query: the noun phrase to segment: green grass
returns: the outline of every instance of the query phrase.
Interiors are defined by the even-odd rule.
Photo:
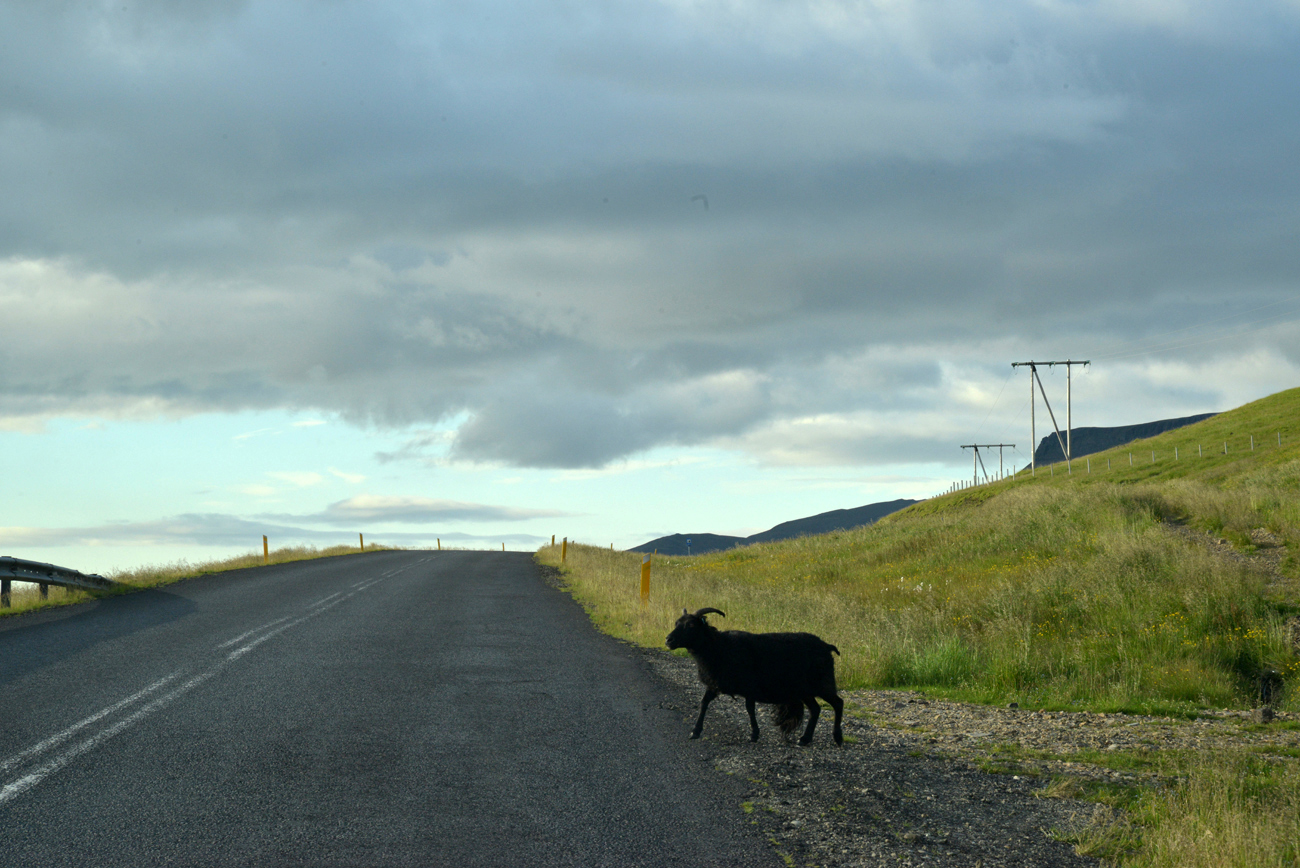
[[[1128,483],[1189,479],[1232,486],[1261,474],[1265,476],[1300,457],[1300,389],[1292,389],[1275,394],[1195,424],[1074,460],[1069,474],[1064,462],[1037,469],[1039,482],[1046,475],[1048,484],[1088,483],[1106,481]],[[1296,478],[1294,466],[1288,475],[1293,482]],[[1030,474],[1025,469],[1017,478],[1024,478]]]
[[[1199,708],[1249,705],[1258,673],[1271,666],[1294,682],[1300,663],[1287,640],[1287,619],[1295,609],[1289,589],[1274,586],[1248,565],[1226,560],[1172,535],[1160,525],[1164,508],[1156,491],[1146,486],[1103,484],[1071,488],[1015,483],[978,503],[896,517],[868,528],[693,557],[654,557],[650,605],[643,609],[637,596],[640,556],[572,544],[566,565],[568,586],[602,629],[643,645],[660,646],[682,608],[714,606],[729,613],[725,625],[753,631],[809,630],[840,648],[839,676],[844,687],[914,688],[986,703],[1016,701],[1027,707],[1180,713]],[[544,562],[558,562],[558,552],[547,547],[537,555]]]
[[[47,599],[42,599],[35,585],[15,585],[9,608],[0,608],[0,617],[19,614],[43,608],[73,604],[100,597],[134,592],[141,589],[160,586],[206,574],[264,566],[263,554],[257,551],[234,557],[192,564],[185,561],[113,572],[106,577],[118,583],[120,587],[106,591],[90,591],[50,586]],[[361,553],[358,547],[341,545],[320,549],[310,546],[283,547],[269,552],[269,564],[273,564]],[[367,543],[365,552],[389,550],[388,547]]]
[[[1158,790],[1108,785],[1084,785],[1063,779],[1048,795],[1092,800],[1122,809],[1097,815],[1091,824],[1067,837],[1081,853],[1133,868],[1282,868],[1300,864],[1300,766],[1238,752],[1200,754],[1181,762],[1170,785]]]

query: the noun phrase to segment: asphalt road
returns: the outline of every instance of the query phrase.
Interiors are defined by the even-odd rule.
[[[271,865],[618,865],[779,865],[782,861],[751,830],[740,807],[741,791],[710,767],[679,713],[661,709],[665,689],[630,650],[593,631],[578,605],[541,581],[527,553],[385,552],[309,561],[204,577],[151,591],[0,620],[0,866]]]

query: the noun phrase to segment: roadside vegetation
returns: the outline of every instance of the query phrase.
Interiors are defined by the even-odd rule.
[[[1174,782],[1164,791],[1140,790],[1127,809],[1093,825],[1080,836],[1079,852],[1133,868],[1264,868],[1300,865],[1300,769],[1295,758],[1262,757],[1247,751],[1218,751],[1171,759],[1161,764],[1165,780]]]
[[[48,598],[41,599],[37,585],[15,582],[10,597],[10,608],[0,608],[0,617],[56,606],[69,605],[100,597],[132,592],[137,590],[165,585],[201,575],[264,566],[263,553],[251,551],[243,555],[193,564],[187,561],[179,561],[171,564],[116,571],[105,576],[123,586],[109,591],[90,591],[52,586],[48,590]],[[279,548],[269,551],[269,564],[275,564],[319,558],[361,553],[359,547],[340,545],[319,549],[313,546],[296,546]],[[365,552],[388,550],[388,547],[367,542]]]
[[[681,610],[713,606],[728,612],[724,626],[755,631],[807,630],[840,647],[839,677],[843,688],[914,688],[952,699],[1044,709],[1107,711],[1190,717],[1210,708],[1250,708],[1258,702],[1261,681],[1275,672],[1285,686],[1276,708],[1300,712],[1300,388],[1159,436],[1065,464],[925,501],[864,528],[690,557],[653,557],[650,605],[639,600],[640,555],[571,543],[562,565],[559,547],[544,547],[538,561],[561,568],[568,588],[601,629],[638,644],[659,647]],[[1300,778],[1293,760],[1208,755],[1188,761],[1164,791],[1144,793],[1138,804],[1081,847],[1114,860],[1143,865],[1294,865],[1300,857]],[[1254,844],[1235,862],[1226,843],[1237,838]]]

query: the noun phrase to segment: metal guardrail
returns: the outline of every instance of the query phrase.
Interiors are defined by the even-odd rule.
[[[49,564],[3,556],[0,560],[0,606],[8,606],[9,602],[11,581],[19,581],[40,584],[43,597],[50,585],[91,590],[106,590],[117,586],[117,583],[96,574],[84,574],[76,570]]]

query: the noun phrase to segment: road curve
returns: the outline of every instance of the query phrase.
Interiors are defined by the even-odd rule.
[[[579,606],[542,582],[527,553],[375,552],[202,577],[151,591],[0,620],[0,865],[368,865],[383,866],[490,865],[778,865],[778,857],[750,831],[730,782],[710,770],[700,746],[687,742],[680,714],[660,709],[663,687],[621,644],[593,632]]]

